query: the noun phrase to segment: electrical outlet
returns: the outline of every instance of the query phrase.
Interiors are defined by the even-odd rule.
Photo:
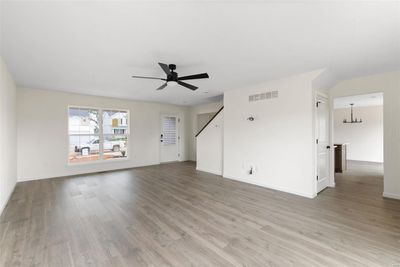
[[[243,162],[242,165],[242,169],[245,174],[249,175],[253,175],[257,173],[258,169],[256,165],[249,163],[247,163]]]
[[[253,165],[250,165],[249,168],[248,174],[251,175],[252,175],[256,174],[258,170],[257,166]]]

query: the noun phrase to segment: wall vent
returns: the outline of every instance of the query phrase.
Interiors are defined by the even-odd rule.
[[[270,99],[274,98],[278,98],[278,91],[268,91],[270,92],[266,92],[258,94],[250,95],[249,98],[249,102],[252,102],[262,100]]]

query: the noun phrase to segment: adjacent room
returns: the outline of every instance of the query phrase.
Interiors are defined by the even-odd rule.
[[[347,96],[334,99],[334,110],[333,114],[334,118],[334,154],[335,184],[341,183],[343,190],[356,191],[360,184],[368,184],[369,187],[367,191],[359,191],[360,196],[367,197],[369,191],[374,192],[379,195],[384,193],[383,187],[384,169],[384,134],[383,130],[384,126],[383,115],[384,105],[383,101],[384,97],[383,93],[377,93]]]
[[[321,266],[400,266],[400,1],[38,1],[2,0],[0,4],[0,228],[0,266]]]
[[[372,178],[377,185],[375,189],[383,193],[383,178],[384,174],[383,167],[384,156],[383,135],[383,93],[373,93],[369,94],[341,97],[334,99],[334,125],[335,173],[345,181],[352,178],[359,179],[359,182],[365,182],[366,179]]]

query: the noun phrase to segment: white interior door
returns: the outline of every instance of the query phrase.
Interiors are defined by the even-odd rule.
[[[329,182],[329,159],[330,155],[329,132],[329,110],[327,100],[324,96],[318,96],[317,99],[316,123],[317,153],[317,192],[319,192],[328,186]]]
[[[161,124],[160,147],[160,162],[170,162],[179,160],[179,143],[178,126],[179,120],[177,116],[171,115],[161,115]]]

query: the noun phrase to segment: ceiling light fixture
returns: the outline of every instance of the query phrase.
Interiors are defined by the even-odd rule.
[[[164,82],[160,87],[159,87],[155,90],[162,90],[168,86],[174,86],[178,84],[191,90],[194,91],[198,89],[198,87],[188,83],[184,82],[184,81],[188,80],[209,78],[209,75],[207,73],[203,73],[185,76],[179,77],[177,72],[175,72],[176,66],[175,64],[169,64],[169,65],[162,63],[158,63],[166,75],[166,78],[151,77],[145,76],[137,76],[135,75],[131,77],[135,78],[152,79],[165,81]]]
[[[169,81],[167,82],[168,86],[176,86],[177,84],[177,82],[175,81]]]
[[[353,109],[354,103],[352,103],[350,104],[351,108],[351,118],[349,122],[346,118],[343,121],[343,123],[362,123],[362,119],[359,119],[359,121],[356,117],[354,120],[353,115]]]

